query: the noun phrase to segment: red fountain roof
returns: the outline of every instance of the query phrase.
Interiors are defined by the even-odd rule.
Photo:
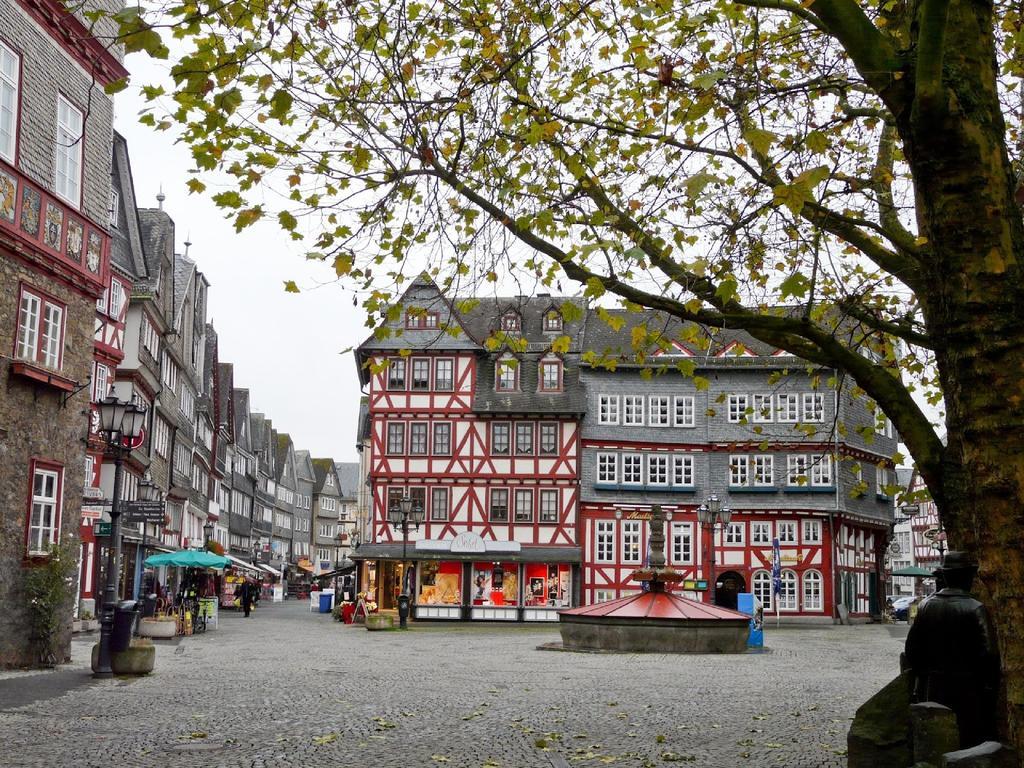
[[[675,620],[684,621],[749,620],[750,616],[737,611],[703,603],[667,592],[659,592],[651,591],[638,593],[622,598],[559,612],[564,615],[617,618]]]

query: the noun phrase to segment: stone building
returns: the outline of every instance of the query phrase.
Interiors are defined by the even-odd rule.
[[[315,475],[315,481],[313,497],[313,507],[314,517],[311,536],[317,559],[322,570],[334,570],[335,564],[341,561],[340,543],[337,536],[341,529],[339,523],[340,487],[333,460],[324,458],[312,459]]]
[[[86,24],[57,4],[46,5],[17,1],[0,4],[0,143],[0,280],[6,289],[0,298],[0,345],[11,355],[0,358],[3,393],[0,402],[0,601],[4,608],[5,631],[0,635],[0,667],[38,661],[31,645],[23,577],[27,569],[41,564],[53,543],[62,542],[77,551],[85,478],[89,416],[89,389],[97,360],[94,339],[97,306],[111,280],[109,227],[111,188],[112,101],[103,88],[127,74],[119,60],[91,34]],[[69,645],[71,610],[57,647],[57,656],[66,655]],[[105,9],[120,5],[104,1]]]

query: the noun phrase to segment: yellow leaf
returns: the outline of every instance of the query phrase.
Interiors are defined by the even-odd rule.
[[[291,293],[299,293],[300,291],[295,281],[289,280],[288,281],[284,281],[285,291]]]

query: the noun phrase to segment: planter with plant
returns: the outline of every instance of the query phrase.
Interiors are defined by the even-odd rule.
[[[142,618],[139,623],[138,633],[140,637],[147,638],[159,638],[164,639],[174,637],[177,632],[177,619],[173,616],[159,615],[157,616]]]
[[[98,631],[100,622],[93,614],[91,611],[81,611],[79,620],[81,624],[81,631],[85,632]]]
[[[78,565],[76,548],[68,540],[50,546],[47,555],[33,559],[23,572],[23,586],[27,601],[30,624],[30,637],[37,663],[42,666],[52,666],[66,659],[67,652],[61,646],[71,613],[74,594],[74,576]]]

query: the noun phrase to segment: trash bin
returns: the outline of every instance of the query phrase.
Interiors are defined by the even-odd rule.
[[[142,617],[151,617],[155,615],[156,611],[156,606],[158,598],[156,594],[152,593],[147,595],[143,598],[141,614]]]
[[[138,616],[137,601],[121,601],[115,607],[113,628],[110,643],[111,652],[115,653],[124,651],[129,648],[134,625]]]
[[[398,598],[398,611],[400,622],[400,627],[405,628],[407,623],[407,619],[410,613],[410,596],[403,593]]]
[[[319,604],[319,613],[329,613],[331,612],[334,595],[333,592],[327,591],[320,591]]]

